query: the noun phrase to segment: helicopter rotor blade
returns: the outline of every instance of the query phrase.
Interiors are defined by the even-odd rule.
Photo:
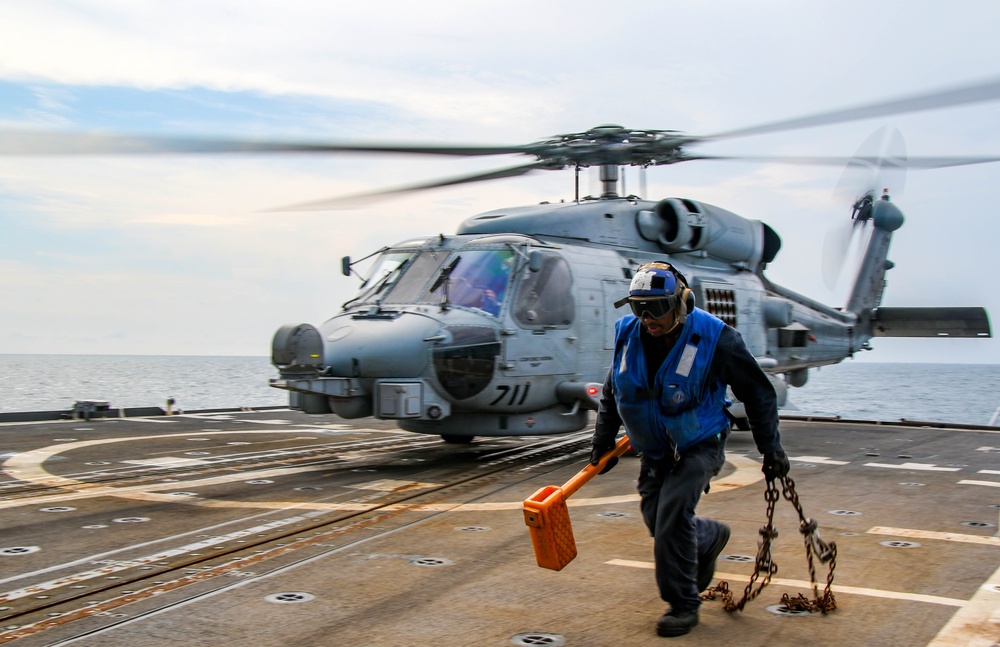
[[[831,290],[835,289],[843,270],[844,264],[850,248],[851,241],[856,230],[853,222],[841,221],[829,228],[825,234],[822,256],[822,277],[825,285]]]
[[[906,96],[900,98],[853,107],[727,131],[704,137],[692,137],[691,141],[703,142],[710,140],[727,139],[829,125],[878,117],[888,116],[989,101],[1000,99],[1000,77],[986,81],[954,87],[949,89]]]
[[[268,209],[267,212],[312,211],[333,210],[350,208],[404,194],[429,189],[482,181],[516,177],[538,170],[548,168],[547,164],[536,162],[534,163],[468,175],[449,178],[413,185],[371,192],[301,203]]]
[[[279,153],[387,153],[462,156],[477,156],[526,153],[524,146],[446,145],[389,143],[333,143],[284,140],[268,140],[233,138],[206,138],[119,134],[100,132],[58,132],[0,129],[0,155],[139,155],[162,154],[215,154],[238,153],[256,154]]]
[[[906,170],[910,168],[906,152],[905,142],[899,129],[882,126],[872,133],[858,149],[854,157],[845,167],[834,193],[835,199],[839,202],[855,202],[866,194],[875,194],[882,188],[891,189],[892,194],[899,197],[905,189]]]
[[[790,156],[709,155],[691,154],[685,154],[681,161],[707,160],[712,161],[733,161],[740,162],[838,166],[844,166],[854,163],[878,164],[880,161],[886,164],[886,160],[874,156],[864,157]],[[1000,156],[924,156],[909,158],[897,161],[896,166],[900,168],[917,169],[933,169],[969,165],[993,163],[1000,161]]]
[[[691,155],[684,147],[716,140],[779,132],[1000,99],[1000,77],[987,81],[865,105],[702,136],[688,135],[668,130],[634,130],[611,124],[601,125],[584,132],[566,134],[524,145],[466,145],[305,141],[240,138],[205,138],[103,133],[0,130],[0,155],[138,155],[161,154],[290,154],[375,153],[461,156],[532,155],[537,160],[528,165],[359,195],[286,207],[281,209],[316,209],[339,208],[351,203],[426,189],[520,175],[538,169],[622,165],[646,167],[695,160],[720,160],[844,166],[852,161],[844,157]],[[997,162],[1000,156],[914,158],[905,161],[906,168],[937,168]],[[873,157],[870,164],[883,163]]]

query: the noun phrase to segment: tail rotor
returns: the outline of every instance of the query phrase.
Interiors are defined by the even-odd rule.
[[[899,194],[904,190],[907,161],[905,142],[899,130],[895,128],[881,127],[868,137],[845,167],[834,193],[835,199],[840,203],[850,200],[852,204],[851,221],[841,221],[829,228],[825,236],[822,266],[823,279],[829,290],[835,288],[852,252],[864,242],[866,226],[870,221],[872,206],[880,191],[887,191],[890,186],[895,194]]]

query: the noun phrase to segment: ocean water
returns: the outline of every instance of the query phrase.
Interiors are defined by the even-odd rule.
[[[177,408],[188,410],[224,408],[278,406],[287,404],[287,392],[270,387],[267,380],[279,376],[267,357],[239,357],[193,356],[0,354],[0,412],[69,410],[77,400],[101,400],[110,402],[111,408],[166,406],[167,398],[175,398]]]
[[[278,375],[267,357],[84,355],[0,355],[0,412],[70,410],[77,400],[108,400],[112,408],[165,406],[167,398],[175,398],[176,407],[185,410],[278,406],[287,405],[287,392],[268,387],[268,380]],[[865,363],[847,362],[810,371],[809,382],[802,388],[789,388],[789,404],[782,414],[835,416],[865,420],[896,421],[900,419],[987,425],[1000,405],[1000,365],[964,364]]]
[[[908,420],[988,425],[1000,406],[1000,365],[976,364],[862,363],[847,361],[840,364],[810,370],[808,382],[803,388],[789,388],[789,405],[781,413],[794,415],[805,414],[836,416],[853,419],[889,421]]]

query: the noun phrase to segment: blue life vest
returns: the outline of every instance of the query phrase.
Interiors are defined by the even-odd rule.
[[[616,321],[616,347],[613,367],[613,385],[618,410],[633,448],[655,461],[682,451],[728,428],[729,422],[724,411],[726,404],[726,386],[720,382],[707,386],[706,380],[717,343],[724,324],[720,319],[696,307],[688,316],[680,335],[657,372],[653,384],[649,385],[645,354],[640,336],[641,322],[631,313]]]

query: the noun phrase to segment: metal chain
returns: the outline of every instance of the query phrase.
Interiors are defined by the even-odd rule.
[[[792,479],[784,475],[781,479],[782,487],[780,494],[774,479],[767,481],[764,496],[766,503],[766,524],[758,530],[761,537],[755,563],[755,568],[740,600],[736,602],[727,582],[721,580],[716,587],[709,588],[701,597],[706,600],[713,600],[720,597],[727,612],[742,611],[747,604],[758,596],[778,570],[771,551],[773,541],[779,533],[772,523],[777,500],[783,495],[793,506],[800,518],[800,530],[804,538],[806,554],[814,598],[810,600],[801,594],[794,598],[784,593],[781,602],[785,608],[792,611],[803,610],[812,612],[819,611],[824,615],[836,609],[835,597],[832,592],[837,551],[835,542],[825,543],[819,535],[817,522],[805,517]],[[819,594],[814,563],[814,554],[823,563],[830,563],[823,596]]]

